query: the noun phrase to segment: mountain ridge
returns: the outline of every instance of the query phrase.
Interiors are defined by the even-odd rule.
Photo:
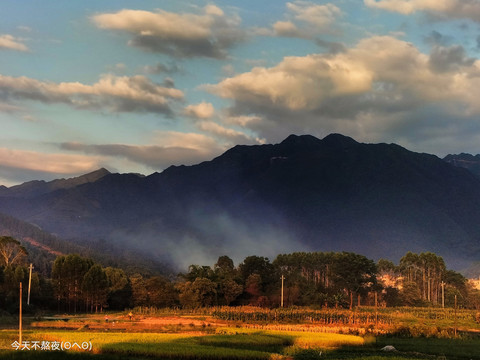
[[[396,261],[408,251],[431,251],[443,256],[456,268],[463,268],[480,257],[480,230],[476,227],[480,218],[480,179],[464,169],[456,167],[432,154],[412,152],[396,144],[363,144],[340,134],[331,134],[322,139],[307,135],[291,135],[278,144],[237,145],[214,159],[190,166],[171,166],[162,172],[143,177],[132,174],[106,174],[95,181],[22,199],[0,193],[0,210],[75,241],[102,239],[113,245],[140,251],[149,256],[182,265],[214,261],[219,255],[228,254],[238,258],[252,253],[270,256],[283,252],[302,250],[317,251],[353,251],[375,258],[385,257]]]
[[[47,182],[43,180],[34,180],[10,187],[0,186],[0,196],[21,197],[30,197],[37,196],[57,190],[73,188],[83,184],[96,181],[107,175],[111,174],[106,168],[101,168],[94,171],[77,177],[57,179]]]

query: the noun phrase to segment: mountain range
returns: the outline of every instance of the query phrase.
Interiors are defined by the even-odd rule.
[[[252,254],[273,257],[279,253],[299,251],[353,251],[375,259],[386,258],[397,261],[408,251],[418,252],[431,251],[443,256],[450,268],[463,269],[480,259],[480,175],[465,167],[464,154],[441,159],[434,155],[413,152],[394,144],[364,144],[339,134],[332,134],[322,139],[307,135],[292,135],[276,145],[235,146],[215,159],[191,166],[171,166],[162,172],[146,176],[135,174],[114,174],[104,169],[76,178],[50,182],[34,181],[8,188],[0,186],[0,212],[34,225],[56,236],[78,244],[101,242],[124,252],[132,251],[143,255],[145,259],[153,259],[184,268],[190,264],[212,264],[221,255],[227,254],[237,261]]]

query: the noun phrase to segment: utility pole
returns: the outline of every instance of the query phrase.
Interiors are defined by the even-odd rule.
[[[281,287],[281,306],[283,309],[284,305],[284,280],[285,278],[282,274],[281,279],[282,280]]]
[[[28,290],[27,305],[30,305],[30,298],[31,286],[31,282],[32,274],[33,264],[31,263],[30,265],[29,280]]]
[[[19,343],[21,346],[22,342],[22,282],[20,282],[19,285],[19,293],[20,297],[19,302]]]
[[[446,307],[445,306],[445,297],[444,293],[445,283],[444,281],[441,282],[442,294],[442,308]]]
[[[454,321],[454,335],[456,338],[457,334],[457,295],[455,295],[455,304]]]

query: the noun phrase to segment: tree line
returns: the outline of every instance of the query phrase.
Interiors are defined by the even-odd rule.
[[[339,307],[346,308],[365,305],[394,306],[453,306],[455,297],[460,306],[480,309],[480,292],[470,287],[465,277],[459,273],[447,269],[441,257],[429,252],[418,254],[408,252],[396,266],[392,261],[382,259],[376,263],[365,256],[349,252],[297,252],[288,254],[280,254],[272,262],[266,257],[253,255],[246,257],[237,267],[229,256],[220,256],[214,266],[193,264],[184,272],[175,277],[153,276],[137,273],[126,273],[122,268],[104,267],[90,259],[76,254],[58,256],[52,264],[50,276],[44,276],[34,271],[32,278],[32,302],[35,307],[63,312],[99,312],[105,309],[118,310],[140,306],[196,308],[210,306],[233,305],[251,305],[267,307],[279,307],[282,302],[282,280],[283,282],[283,306]],[[18,241],[10,237],[0,237],[0,307],[14,312],[18,304],[18,282],[28,283],[28,254]]]

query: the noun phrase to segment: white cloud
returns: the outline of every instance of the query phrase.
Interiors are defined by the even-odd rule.
[[[306,1],[295,1],[292,3],[287,3],[287,7],[289,11],[293,13],[295,19],[308,23],[316,28],[324,30],[328,28],[338,17],[342,15],[342,12],[336,5],[329,3],[322,5]]]
[[[226,117],[224,121],[228,124],[237,125],[244,127],[247,127],[253,123],[258,123],[262,121],[262,118],[258,116],[252,116],[243,115],[239,116],[230,116]]]
[[[170,105],[172,100],[181,100],[183,96],[183,91],[154,83],[147,78],[139,75],[130,77],[107,74],[101,76],[100,80],[92,85],[87,85],[77,82],[65,82],[61,83],[45,82],[25,77],[15,77],[0,75],[0,96],[5,99],[22,100],[32,100],[47,103],[64,103],[77,108],[92,109],[105,109],[114,112],[151,112],[171,115],[172,111]]]
[[[461,18],[470,19],[474,21],[480,21],[480,2],[477,0],[377,0],[364,0],[364,2],[367,6],[400,13],[407,15],[412,14],[416,12],[423,11],[437,15],[444,16],[451,18]]]
[[[422,109],[435,108],[445,116],[449,114],[453,117],[472,117],[480,115],[480,60],[467,58],[465,50],[458,46],[434,48],[431,54],[425,54],[412,44],[390,36],[375,36],[362,40],[354,47],[335,54],[313,54],[301,57],[286,57],[274,67],[255,67],[251,71],[225,79],[214,85],[205,85],[205,89],[223,98],[234,100],[228,112],[239,124],[244,118],[243,125],[269,141],[277,141],[292,133],[311,133],[321,136],[331,132],[346,133],[369,141],[410,137],[421,127],[428,123],[430,128],[435,127],[435,120],[425,119],[428,115]],[[444,123],[437,122],[437,126],[444,127]]]
[[[251,138],[242,132],[233,129],[227,128],[215,122],[211,121],[202,121],[198,123],[199,129],[203,131],[207,132],[220,137],[221,138],[226,139],[235,143],[243,143],[250,142]]]
[[[342,15],[342,11],[336,5],[329,3],[323,5],[317,4],[307,1],[302,1],[298,0],[293,2],[288,2],[286,5],[288,11],[285,16],[286,20],[282,21],[278,21],[273,24],[271,28],[254,28],[255,35],[268,36],[293,37],[309,39],[321,34],[330,33],[334,33],[335,23],[338,18]]]
[[[276,36],[295,37],[304,37],[304,35],[302,34],[294,23],[290,21],[277,21],[273,26],[274,33]]]
[[[157,171],[162,170],[172,165],[191,165],[211,159],[227,149],[223,146],[218,144],[213,138],[206,135],[195,133],[184,133],[172,131],[158,131],[153,136],[153,144],[149,145],[107,144],[87,144],[75,142],[63,143],[59,145],[61,149],[112,158],[123,158],[137,164],[142,164]]]
[[[0,35],[0,48],[25,52],[29,50],[27,46],[23,43],[23,39],[12,37],[14,36],[7,34],[3,34],[5,35]]]
[[[245,35],[239,27],[241,20],[237,15],[227,15],[218,7],[214,5],[206,5],[201,14],[185,13],[175,13],[159,10],[155,12],[126,9],[113,13],[98,14],[92,17],[93,22],[100,28],[127,32],[133,36],[129,44],[148,51],[164,53],[177,57],[192,57],[199,56],[215,58],[226,58],[229,49],[244,40]]]
[[[215,110],[212,104],[210,103],[205,102],[201,102],[201,103],[194,105],[188,105],[184,110],[184,114],[190,117],[201,119],[206,119],[211,118],[215,114]]]
[[[6,148],[0,148],[0,166],[18,169],[41,172],[68,174],[75,174],[88,172],[100,168],[101,157],[94,157],[78,155],[41,153],[32,151],[17,150]]]

